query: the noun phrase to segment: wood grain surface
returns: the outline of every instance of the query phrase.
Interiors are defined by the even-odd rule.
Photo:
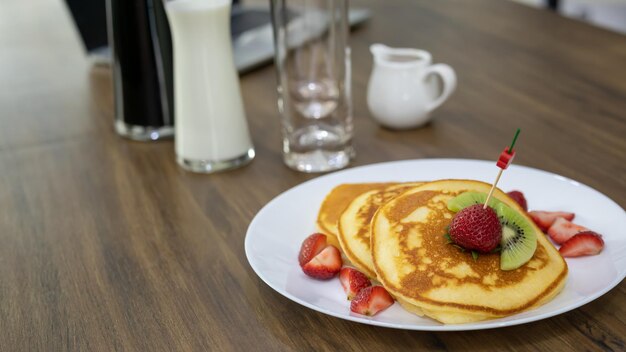
[[[247,263],[243,248],[245,230],[258,210],[276,195],[314,176],[293,172],[282,164],[273,66],[266,67],[242,76],[242,89],[257,156],[247,168],[213,175],[187,174],[174,163],[173,142],[141,143],[123,139],[114,134],[112,88],[109,69],[89,64],[63,2],[59,0],[7,1],[0,3],[0,351],[294,351],[487,350],[512,351],[625,350],[626,284],[622,283],[602,297],[574,311],[534,323],[494,330],[450,333],[404,331],[363,325],[323,315],[286,299],[263,283]],[[626,207],[626,37],[507,1],[370,1],[351,2],[372,9],[374,16],[351,35],[357,159],[352,166],[395,160],[440,157],[494,159],[516,126],[524,130],[515,163],[547,170],[581,181]],[[371,120],[365,104],[366,86],[372,62],[367,46],[374,42],[431,50],[435,61],[454,66],[459,80],[458,90],[435,114],[434,122],[421,129],[399,132],[382,129]]]

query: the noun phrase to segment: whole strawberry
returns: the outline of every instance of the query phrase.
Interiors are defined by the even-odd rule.
[[[481,252],[489,252],[495,249],[500,242],[502,234],[502,227],[494,210],[490,207],[483,208],[483,204],[476,204],[465,208],[460,211],[455,215],[449,228],[449,234],[452,241],[462,247],[468,250],[473,250]]]

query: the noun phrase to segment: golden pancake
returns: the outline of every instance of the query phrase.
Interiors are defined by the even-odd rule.
[[[408,190],[423,183],[402,183],[388,186],[384,188],[372,190],[361,194],[352,200],[340,216],[338,223],[338,239],[344,254],[351,262],[356,267],[371,278],[376,278],[376,274],[374,268],[371,255],[370,242],[370,226],[371,220],[379,207]]]
[[[327,235],[328,243],[334,245],[338,248],[340,247],[339,243],[337,239],[338,233],[337,223],[341,214],[354,198],[365,192],[386,187],[392,183],[356,183],[352,184],[341,184],[335,187],[325,198],[320,207],[317,219],[317,226],[319,231]]]
[[[466,191],[489,192],[490,185],[482,182],[465,180],[442,180],[423,184],[395,198],[379,209],[372,220],[371,237],[371,248],[374,265],[379,281],[409,310],[424,314],[444,323],[464,323],[496,318],[515,314],[542,305],[558,294],[565,284],[568,270],[565,262],[558,252],[518,204],[497,188],[493,195],[527,219],[537,236],[537,248],[531,260],[517,269],[506,271],[500,269],[500,253],[481,254],[475,261],[469,252],[463,252],[447,242],[444,235],[454,215],[447,207],[448,200]]]

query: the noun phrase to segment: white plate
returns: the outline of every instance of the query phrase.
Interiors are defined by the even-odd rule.
[[[494,161],[485,161],[454,159],[427,159],[383,163],[354,168],[319,177],[299,185],[279,195],[260,210],[251,223],[246,234],[245,249],[249,263],[260,278],[276,291],[288,298],[307,307],[335,317],[367,324],[401,329],[445,331],[486,329],[521,324],[551,317],[579,307],[601,296],[622,281],[626,274],[626,213],[618,204],[599,192],[583,184],[552,173],[513,164],[503,175],[498,186],[505,191],[516,189],[523,191],[531,209],[568,211],[577,213],[575,222],[604,235],[605,248],[600,255],[567,259],[569,274],[565,288],[556,298],[541,307],[509,317],[470,324],[446,325],[408,313],[397,304],[371,318],[351,313],[339,280],[321,281],[311,279],[302,273],[297,260],[299,249],[303,239],[315,231],[315,223],[318,209],[325,195],[335,186],[342,183],[385,181],[412,181],[448,178],[462,178],[480,180],[491,183],[498,171]]]

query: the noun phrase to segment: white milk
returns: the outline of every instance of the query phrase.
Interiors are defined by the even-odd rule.
[[[234,65],[230,32],[230,0],[177,0],[166,2],[166,10],[172,33],[174,60],[175,128],[176,155],[188,160],[225,161],[245,155],[252,148],[240,91],[238,74]]]

